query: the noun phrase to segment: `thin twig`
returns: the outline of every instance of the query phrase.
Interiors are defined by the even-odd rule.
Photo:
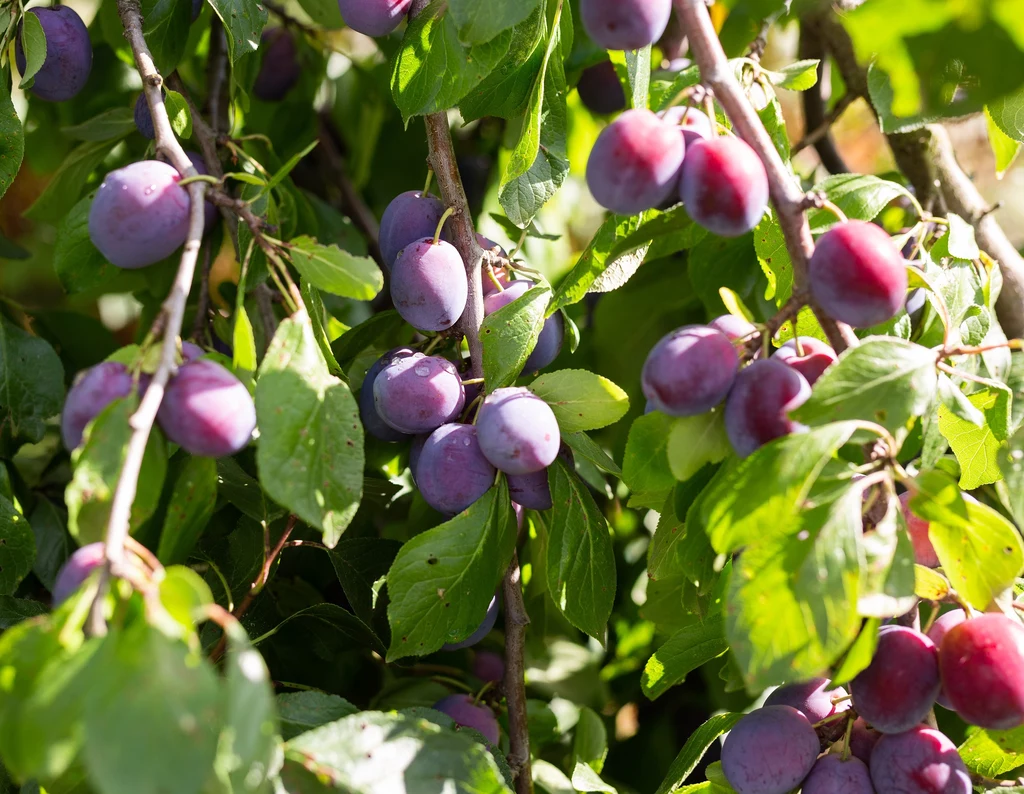
[[[527,705],[525,689],[525,667],[524,654],[526,629],[530,622],[525,607],[521,586],[521,576],[518,554],[514,553],[503,583],[505,618],[505,669],[503,682],[508,708],[510,743],[509,763],[514,775],[517,794],[532,794],[533,790],[527,718]]]
[[[832,126],[846,110],[858,97],[851,93],[846,93],[824,117],[823,121],[814,129],[809,132],[791,148],[791,155],[796,155],[805,148],[816,143],[828,134]]]
[[[209,316],[210,297],[209,288],[209,279],[211,268],[211,251],[209,245],[203,251],[203,265],[201,273],[199,298],[192,329],[192,338],[201,344],[207,342],[207,332]]]
[[[763,162],[768,175],[770,193],[793,267],[794,293],[806,292],[808,261],[814,249],[814,243],[803,206],[803,191],[783,160],[737,80],[719,40],[704,0],[675,0],[676,8],[704,83],[710,87],[732,122],[736,132],[753,148]],[[851,328],[833,320],[812,304],[812,309],[834,348],[839,352],[858,343]]]
[[[154,325],[161,328],[163,335],[160,363],[140,404],[130,420],[131,434],[127,446],[124,461],[114,492],[104,542],[105,566],[98,595],[90,611],[89,630],[97,636],[105,632],[102,604],[111,575],[117,575],[124,564],[124,550],[130,527],[131,508],[135,500],[144,454],[168,381],[177,368],[177,352],[187,298],[191,289],[204,228],[204,201],[208,184],[197,180],[186,187],[191,201],[188,231],[177,273],[168,296]],[[136,0],[118,0],[117,9],[143,83],[143,88],[153,121],[156,151],[164,156],[183,177],[196,176],[197,172],[173,133],[162,95],[162,80],[143,36],[140,9]]]

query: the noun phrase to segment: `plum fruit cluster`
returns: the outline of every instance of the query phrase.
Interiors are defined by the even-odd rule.
[[[38,17],[46,42],[46,55],[42,65],[36,74],[30,90],[34,96],[47,101],[56,102],[66,101],[76,96],[86,85],[92,68],[93,52],[88,31],[81,17],[70,7],[62,5],[51,8],[33,8],[26,11]],[[27,65],[20,28],[16,42],[15,57],[19,71],[24,74]]]
[[[1024,725],[1024,627],[1019,620],[994,613],[970,617],[959,609],[938,616],[926,634],[909,627],[892,624],[881,627],[871,662],[849,685],[849,693],[823,678],[781,687],[770,694],[762,707],[741,718],[724,743],[722,754],[723,773],[738,794],[785,794],[799,787],[802,794],[889,794],[969,794],[972,790],[970,776],[952,741],[925,723],[936,701],[955,711],[965,722],[992,730],[1006,730]]]
[[[210,457],[221,457],[235,454],[247,445],[256,425],[255,405],[247,389],[231,372],[211,359],[203,358],[204,351],[194,344],[184,342],[182,349],[183,363],[169,381],[156,419],[168,438],[191,454]],[[78,375],[68,394],[61,420],[62,437],[66,447],[71,451],[81,445],[86,426],[114,401],[128,396],[137,389],[143,395],[150,381],[149,375],[135,375],[121,362],[107,360]]]
[[[789,413],[805,402],[810,395],[811,385],[837,357],[831,349],[814,339],[801,337],[799,350],[795,341],[782,348],[771,358],[756,360],[741,369],[737,344],[756,335],[757,329],[745,320],[726,315],[704,326],[692,325],[677,329],[658,342],[647,357],[642,374],[642,387],[650,408],[672,416],[694,416],[713,410],[724,403],[724,420],[729,439],[736,453],[743,458],[770,441],[800,430],[802,426],[789,418]]]

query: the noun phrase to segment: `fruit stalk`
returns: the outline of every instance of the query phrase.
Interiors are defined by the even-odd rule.
[[[104,542],[105,566],[100,588],[90,614],[89,630],[97,635],[105,632],[102,603],[111,575],[123,565],[125,543],[128,536],[131,508],[135,498],[145,450],[168,382],[177,364],[177,343],[182,327],[186,301],[192,285],[204,228],[204,200],[208,183],[197,180],[187,186],[191,201],[188,233],[177,272],[169,294],[154,325],[152,334],[161,331],[163,335],[160,362],[142,401],[130,421],[132,431],[112,501]],[[183,177],[197,176],[197,172],[174,135],[163,100],[161,87],[163,82],[143,36],[140,9],[136,0],[118,0],[117,7],[143,83],[156,134],[155,143],[157,151],[163,153]]]
[[[804,194],[782,159],[735,77],[717,36],[704,0],[675,0],[675,6],[703,80],[730,118],[738,135],[754,149],[764,164],[768,177],[771,197],[793,266],[794,278],[794,295],[807,300],[807,271],[809,259],[814,249],[814,243],[804,209]],[[837,352],[856,345],[857,339],[849,327],[833,320],[817,308],[812,306],[823,329]]]

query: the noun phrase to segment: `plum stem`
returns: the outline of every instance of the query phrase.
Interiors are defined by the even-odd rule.
[[[438,245],[442,231],[445,223],[455,212],[452,207],[448,207],[442,215],[437,225],[433,239],[433,245]]]
[[[429,195],[429,191],[432,184],[434,173],[432,169],[428,167],[427,174],[423,190],[421,195],[425,197]]]
[[[806,293],[808,263],[815,246],[803,206],[803,192],[784,162],[729,65],[704,0],[674,0],[678,15],[704,82],[714,93],[716,99],[730,119],[737,134],[753,148],[764,164],[768,177],[771,197],[793,267],[794,293]],[[840,352],[859,343],[850,326],[835,321],[817,307],[812,305],[815,314],[833,347]]]

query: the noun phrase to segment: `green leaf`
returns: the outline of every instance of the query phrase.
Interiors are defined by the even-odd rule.
[[[639,50],[633,51],[626,51],[624,55],[627,68],[628,83],[630,90],[631,107],[635,109],[647,109],[649,101],[649,89],[651,70],[651,47],[649,45]]]
[[[725,431],[724,411],[718,410],[697,416],[677,418],[673,423],[668,441],[667,454],[670,467],[675,478],[680,481],[687,481],[707,464],[720,462],[731,454],[732,449]]]
[[[595,430],[615,423],[627,413],[629,408],[628,396],[623,390],[606,378],[584,370],[562,370],[542,375],[528,386],[531,391],[550,405],[555,415],[562,433],[572,434],[580,431]]]
[[[287,788],[292,775],[314,775],[333,782],[333,787],[354,794],[420,794],[427,791],[442,791],[454,794],[509,794],[497,764],[486,748],[465,734],[441,727],[429,721],[408,714],[366,711],[355,714],[300,735],[286,744],[283,777]]]
[[[394,59],[391,82],[393,97],[406,123],[414,116],[445,110],[454,106],[491,73],[508,51],[513,34],[507,29],[486,43],[465,47],[460,43],[458,27],[453,15],[445,13],[446,0],[434,0],[408,25],[402,45]]]
[[[45,421],[59,413],[64,399],[63,368],[59,358],[51,346],[43,340],[27,333],[13,324],[5,316],[0,316],[0,440],[39,442],[45,433]]]
[[[356,402],[346,384],[329,374],[315,338],[308,315],[302,310],[281,323],[260,369],[255,399],[261,437],[257,453],[260,481],[268,496],[323,533],[326,545],[334,547],[358,509],[363,483],[363,433]]]
[[[836,363],[825,372],[816,384],[810,399],[792,414],[795,420],[814,426],[844,420],[864,420],[881,425],[899,438],[905,437],[911,420],[927,412],[936,396],[937,382],[934,351],[907,341],[889,337],[869,337],[859,346],[845,351]]]
[[[692,734],[672,763],[665,779],[659,787],[656,794],[668,794],[679,789],[682,784],[693,772],[711,745],[723,734],[727,732],[745,715],[741,714],[726,713],[711,717]]]
[[[1010,513],[1019,526],[1024,526],[1024,427],[1010,438],[1008,444],[999,454],[999,465],[1005,481],[1009,500]]]
[[[65,292],[71,295],[107,287],[126,272],[109,263],[93,244],[88,230],[88,219],[93,198],[91,194],[83,198],[71,208],[58,227],[53,254],[53,263],[56,274]]]
[[[842,662],[837,668],[833,677],[833,681],[838,684],[845,684],[849,682],[870,665],[877,646],[878,632],[882,620],[876,618],[871,618],[865,622],[859,635],[851,646]]]
[[[980,427],[958,416],[944,404],[939,406],[939,430],[948,441],[961,467],[960,486],[966,490],[973,490],[985,484],[996,482],[1002,478],[998,458],[1009,431],[1010,392],[1005,389],[987,388],[966,397],[967,401],[984,416],[984,421]]]
[[[45,188],[35,201],[23,214],[30,219],[41,222],[56,223],[61,221],[78,201],[89,177],[100,165],[120,139],[109,139],[101,141],[83,143],[65,157]]]
[[[347,370],[359,354],[374,344],[392,338],[406,323],[395,310],[388,310],[374,315],[362,323],[350,329],[333,342],[331,347],[335,357],[343,370]],[[390,346],[387,342],[384,347]]]
[[[19,583],[31,572],[36,555],[35,538],[27,520],[6,497],[0,495],[0,595],[5,596],[13,594]]]
[[[622,479],[631,492],[629,506],[660,509],[668,493],[675,485],[676,481],[670,469],[667,456],[668,442],[674,422],[673,418],[659,412],[653,412],[636,419],[630,429],[624,456]]]
[[[179,138],[184,139],[190,138],[192,134],[192,120],[188,105],[184,97],[175,91],[169,89],[165,91],[164,102],[169,118],[172,129]],[[186,5],[184,2],[179,5]]]
[[[233,367],[237,370],[244,370],[250,372],[255,372],[258,366],[256,345],[253,327],[244,306],[236,308],[232,337]]]
[[[988,136],[995,160],[997,178],[1002,178],[1014,163],[1021,150],[1021,142],[1008,135],[1002,128],[993,114],[993,105],[985,107],[985,113]]]
[[[122,469],[131,432],[130,419],[137,407],[138,399],[134,396],[113,401],[86,429],[84,444],[72,454],[74,469],[72,479],[65,490],[65,499],[68,509],[68,529],[80,545],[102,540],[106,533],[114,491]],[[130,527],[134,532],[154,513],[158,505],[167,469],[167,458],[163,436],[155,427],[150,435],[143,458],[137,489],[130,516]]]
[[[135,130],[134,115],[132,109],[121,107],[107,109],[87,121],[71,126],[64,127],[60,130],[64,135],[75,140],[95,142],[124,137]]]
[[[178,467],[159,542],[158,557],[164,565],[184,563],[188,558],[213,514],[217,498],[217,464],[214,458],[190,457]]]
[[[24,129],[21,121],[16,112],[5,80],[0,88],[0,198],[5,194],[13,182],[21,166],[24,153]]]
[[[304,634],[308,637],[311,646],[332,647],[336,645],[347,651],[353,648],[364,648],[383,656],[386,650],[380,640],[367,625],[352,613],[335,604],[327,603],[320,603],[305,608],[291,614],[269,631],[253,640],[253,645],[258,645],[272,637],[288,624],[301,621]]]
[[[589,462],[602,471],[606,473],[621,479],[622,471],[603,449],[584,433],[562,434],[563,440],[579,458]]]
[[[357,707],[339,696],[316,691],[299,691],[301,692],[279,694],[276,699],[283,739],[289,740],[307,731],[338,720],[358,712]]]
[[[340,12],[339,4],[334,0],[300,0],[299,4],[315,23],[329,30],[341,29],[345,24]]]
[[[915,605],[915,594],[916,581],[913,547],[909,536],[899,518],[900,508],[897,501],[890,499],[886,507],[886,514],[875,524],[873,532],[862,533],[857,537],[861,558],[861,574],[857,605],[860,616],[865,617],[887,618],[893,615],[905,614]],[[858,486],[854,486],[854,490],[860,490]],[[861,489],[861,497],[866,497]]]
[[[721,613],[709,617],[706,621],[682,628],[677,632],[650,657],[645,666],[641,683],[644,694],[653,701],[672,687],[683,682],[689,673],[708,662],[723,655],[728,649],[724,634],[725,621]]]
[[[383,287],[383,275],[376,263],[371,258],[353,255],[335,246],[321,246],[312,237],[302,236],[291,241],[291,259],[297,270],[316,287],[329,293],[359,300],[373,300]]]
[[[165,576],[158,584],[160,601],[176,625],[161,619],[158,625],[169,636],[184,638],[191,636],[197,621],[202,619],[204,609],[214,602],[210,588],[200,575],[190,568],[183,565],[173,565],[165,568]]]
[[[143,22],[143,34],[152,54],[156,68],[161,74],[166,75],[174,71],[185,53],[191,19],[191,2],[184,0],[141,0],[141,11]],[[173,124],[179,107],[184,106],[184,100],[178,95],[178,101],[167,107]],[[175,92],[167,90],[167,98]],[[175,132],[181,136],[176,127]],[[176,112],[171,112],[173,106]]]
[[[268,12],[264,6],[251,0],[207,0],[224,25],[227,34],[228,48],[231,64],[236,65],[241,58],[256,52],[259,46],[262,32],[268,20]],[[188,3],[180,3],[187,7]]]
[[[214,761],[221,722],[221,696],[216,675],[207,661],[183,643],[170,639],[141,620],[124,629],[112,627],[96,660],[103,669],[86,695],[84,714],[84,761],[92,783],[107,794],[160,794],[167,790],[168,781],[173,780],[176,794],[197,794],[203,789]]]
[[[898,198],[912,198],[910,192],[902,184],[870,175],[856,174],[839,174],[828,177],[814,186],[814,191],[824,193],[829,200],[837,205],[848,218],[867,221],[873,220],[893,201]],[[813,210],[809,215],[809,221],[813,229],[818,232],[835,225],[837,221],[834,215],[827,210]]]
[[[401,547],[397,541],[375,537],[371,538],[343,538],[335,548],[328,553],[345,595],[355,614],[368,624],[372,622],[375,596],[374,584],[387,574]]]
[[[627,216],[610,215],[604,222],[580,257],[573,269],[566,275],[556,290],[548,313],[581,301],[590,290],[594,283],[614,261],[610,257],[613,250],[619,243],[632,235],[643,223],[643,215]],[[646,251],[633,253],[633,259],[639,259],[632,268],[634,272],[643,261]]]
[[[603,640],[614,601],[616,577],[614,550],[607,522],[588,489],[560,460],[547,469],[553,505],[548,526],[546,569],[548,591],[557,607],[571,623],[599,641]]]
[[[520,23],[532,14],[539,4],[541,0],[492,0],[488,3],[477,0],[450,0],[449,9],[458,27],[460,40],[468,44],[477,44],[489,41],[499,33]]]
[[[39,601],[15,598],[8,596],[0,596],[0,630],[6,630],[25,620],[45,614],[49,611],[46,605]]]
[[[485,317],[479,333],[483,346],[483,364],[485,380],[490,390],[510,386],[514,384],[536,344],[545,322],[545,312],[551,297],[551,290],[542,284],[531,288],[523,295]]]
[[[23,25],[19,36],[25,56],[26,65],[19,88],[24,89],[31,87],[34,77],[45,62],[47,51],[47,44],[44,30],[38,16],[32,13],[25,13],[22,18]]]
[[[609,794],[617,794],[617,790],[612,786],[601,779],[598,773],[589,766],[581,762],[576,762],[571,779],[572,787],[579,792],[606,792]]]
[[[608,741],[607,732],[603,720],[598,714],[588,707],[582,707],[580,711],[574,734],[573,747],[573,756],[577,761],[588,765],[596,772],[601,773],[608,750]]]
[[[491,489],[467,510],[440,526],[416,536],[402,547],[388,573],[388,616],[392,633],[389,661],[413,655],[420,656],[434,652],[447,642],[458,642],[470,636],[482,623],[489,604],[501,581],[515,547],[516,523],[506,484],[503,478],[499,485]]]
[[[820,61],[811,59],[809,60],[800,60],[784,66],[777,71],[763,71],[765,75],[775,87],[798,91],[804,91],[814,86],[817,82],[817,68]]]
[[[971,772],[989,778],[998,778],[1024,765],[1024,727],[1004,731],[975,729],[957,750]]]

